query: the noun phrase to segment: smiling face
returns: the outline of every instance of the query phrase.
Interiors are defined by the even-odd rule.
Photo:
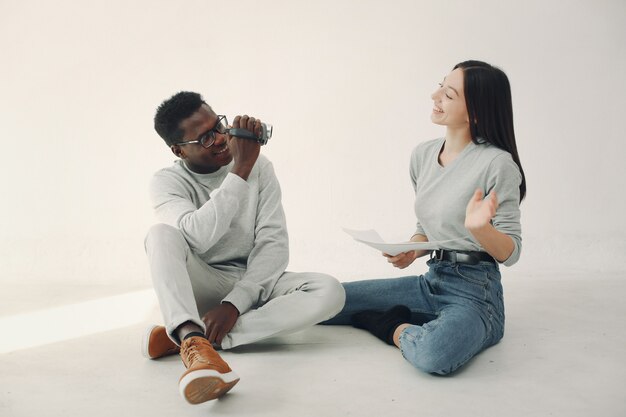
[[[227,135],[218,133],[215,133],[215,143],[207,149],[197,143],[185,145],[172,145],[171,149],[174,154],[184,160],[185,164],[191,171],[202,174],[214,172],[231,162],[233,158],[227,146]],[[195,141],[204,134],[214,128],[218,122],[218,117],[208,105],[204,104],[189,117],[181,121],[179,125],[180,129],[184,132],[182,142]]]
[[[431,114],[431,119],[433,123],[446,126],[453,129],[460,129],[465,128],[469,130],[469,121],[464,92],[464,77],[462,69],[457,68],[448,75],[440,85],[440,86],[431,96],[434,102],[433,110]]]

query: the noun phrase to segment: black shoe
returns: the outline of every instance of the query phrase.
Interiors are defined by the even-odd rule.
[[[393,338],[393,334],[398,326],[405,323],[410,323],[411,316],[411,312],[408,307],[401,305],[397,305],[384,312],[368,310],[356,313],[351,317],[351,322],[354,327],[367,330],[374,335],[389,345],[394,345]]]

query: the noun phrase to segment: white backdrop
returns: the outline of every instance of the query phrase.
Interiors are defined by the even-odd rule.
[[[530,274],[537,269],[585,269],[593,273],[626,269],[625,141],[623,130],[626,90],[626,2],[620,0],[556,1],[372,1],[366,0],[274,1],[34,1],[2,0],[0,4],[0,138],[4,155],[0,170],[2,201],[0,208],[0,275],[4,282],[112,284],[148,285],[149,277],[143,251],[143,237],[153,219],[147,198],[147,184],[153,172],[175,159],[151,127],[155,107],[178,90],[198,90],[217,111],[231,116],[246,113],[275,124],[275,136],[263,150],[273,162],[282,185],[292,250],[290,269],[325,271],[343,280],[406,273],[391,269],[375,251],[355,244],[340,228],[376,228],[388,239],[407,239],[413,232],[412,192],[408,172],[409,152],[418,143],[444,134],[443,128],[430,124],[431,93],[456,62],[472,58],[494,63],[506,71],[512,83],[517,140],[528,183],[528,195],[522,207],[524,240],[522,260],[512,269]],[[421,262],[407,273],[422,272]]]

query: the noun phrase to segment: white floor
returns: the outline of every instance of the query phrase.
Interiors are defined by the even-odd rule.
[[[157,317],[152,292],[145,288],[29,288],[17,285],[5,286],[0,295],[1,352],[0,357],[0,417],[63,416],[326,416],[599,416],[626,416],[626,301],[626,274],[599,275],[578,273],[529,276],[509,275],[504,279],[508,329],[502,342],[479,355],[459,372],[449,377],[428,376],[412,368],[394,347],[387,346],[365,332],[348,327],[316,326],[299,333],[222,353],[224,358],[241,377],[240,383],[222,399],[198,406],[187,405],[177,392],[177,381],[184,368],[177,356],[150,362],[139,355],[140,337],[145,326]],[[126,322],[115,315],[125,311]]]

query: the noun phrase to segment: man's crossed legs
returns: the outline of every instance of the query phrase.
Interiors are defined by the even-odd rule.
[[[206,339],[195,336],[179,341],[175,333],[177,328],[185,323],[193,323],[205,330],[201,317],[212,308],[217,306],[243,276],[245,270],[240,268],[208,265],[193,252],[178,229],[159,223],[151,228],[145,240],[145,245],[154,286],[166,325],[151,328],[145,338],[142,349],[145,356],[153,359],[177,352],[180,348],[181,357],[187,368],[179,383],[180,392],[190,403],[199,403],[219,397],[232,388],[239,379],[221,358]],[[274,287],[266,303],[241,315],[230,332],[222,339],[221,348],[227,349],[302,329],[333,317],[342,309],[346,295],[341,284],[333,277],[318,273],[300,273],[284,272]]]

